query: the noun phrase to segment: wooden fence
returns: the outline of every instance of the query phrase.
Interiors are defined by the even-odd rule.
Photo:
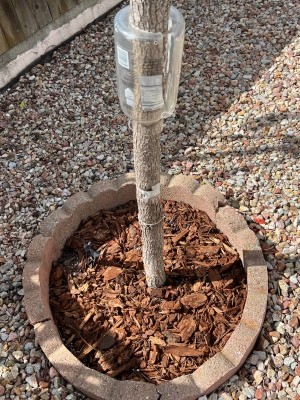
[[[50,23],[84,0],[0,0],[0,55],[32,35],[43,27]]]

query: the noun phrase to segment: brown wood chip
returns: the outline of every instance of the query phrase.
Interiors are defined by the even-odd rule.
[[[186,295],[181,298],[180,300],[183,305],[190,308],[197,308],[204,304],[207,300],[207,296],[205,294],[199,293],[195,293],[187,295]]]
[[[202,349],[197,349],[189,347],[181,346],[168,346],[164,348],[164,353],[174,355],[180,357],[198,357],[204,354]]]
[[[247,294],[245,273],[237,254],[225,236],[217,230],[206,214],[180,202],[164,201],[164,260],[167,277],[166,286],[158,289],[147,288],[141,251],[141,233],[137,217],[136,202],[131,202],[111,210],[104,210],[85,221],[67,242],[60,260],[52,269],[50,280],[50,303],[54,319],[62,337],[70,351],[87,366],[122,380],[127,379],[141,380],[154,383],[172,379],[184,374],[190,374],[204,362],[222,349],[241,317]],[[89,243],[101,255],[94,265],[85,262],[84,244]]]
[[[123,270],[122,268],[114,267],[107,267],[104,273],[103,272],[103,277],[104,281],[109,281],[116,278],[118,276],[123,272]]]

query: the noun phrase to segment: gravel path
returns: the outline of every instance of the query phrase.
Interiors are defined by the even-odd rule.
[[[179,0],[174,3],[181,8],[186,20],[187,29],[183,71],[176,117],[168,118],[162,140],[162,170],[171,174],[194,174],[218,187],[245,216],[262,241],[269,269],[270,287],[268,309],[263,331],[255,350],[240,371],[216,392],[207,397],[211,400],[248,399],[300,399],[300,275],[299,151],[300,137],[300,48],[299,25],[300,6],[298,0],[235,0],[211,1]],[[0,96],[0,338],[0,399],[84,399],[74,389],[58,376],[36,345],[33,330],[28,321],[22,303],[23,292],[21,278],[29,242],[36,233],[40,222],[50,212],[61,205],[72,194],[88,188],[93,182],[133,170],[131,136],[126,119],[120,111],[116,95],[112,30],[114,12],[53,53],[52,57],[22,76],[18,82]]]

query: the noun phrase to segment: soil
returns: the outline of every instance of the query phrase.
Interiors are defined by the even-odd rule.
[[[87,366],[121,380],[128,379],[159,383],[194,371],[204,362],[222,349],[240,320],[247,294],[246,275],[238,255],[229,242],[204,212],[196,210],[181,202],[164,201],[164,258],[167,280],[164,288],[150,289],[146,285],[142,259],[140,227],[138,222],[136,201],[133,201],[109,211],[104,210],[84,222],[67,242],[61,257],[52,270],[50,282],[50,300],[53,316],[65,344],[73,354]]]

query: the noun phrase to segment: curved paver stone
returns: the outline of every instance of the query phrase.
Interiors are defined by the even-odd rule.
[[[57,260],[60,254],[59,246],[52,237],[46,237],[42,235],[38,235],[32,240],[27,253],[27,262],[23,274],[24,303],[29,319],[32,324],[52,318],[52,316],[49,304],[49,277],[53,262]]]
[[[41,234],[34,238],[28,250],[28,259],[23,272],[24,301],[29,320],[34,326],[37,340],[45,354],[61,375],[79,390],[91,398],[101,400],[195,400],[199,397],[210,393],[235,373],[242,365],[250,353],[260,332],[264,320],[267,302],[268,286],[268,277],[266,265],[259,243],[254,233],[250,230],[241,214],[227,204],[224,196],[210,185],[201,185],[191,177],[180,175],[175,176],[161,175],[161,198],[185,202],[195,208],[205,211],[220,230],[226,235],[239,254],[247,273],[247,298],[240,322],[222,350],[204,363],[194,372],[157,385],[133,381],[118,381],[85,366],[64,346],[52,316],[49,304],[49,277],[52,265],[57,261],[67,239],[77,228],[80,223],[102,209],[108,209],[125,203],[136,198],[134,174],[126,174],[116,179],[95,183],[87,193],[79,192],[67,200],[63,207],[55,211],[47,217],[41,226]]]

